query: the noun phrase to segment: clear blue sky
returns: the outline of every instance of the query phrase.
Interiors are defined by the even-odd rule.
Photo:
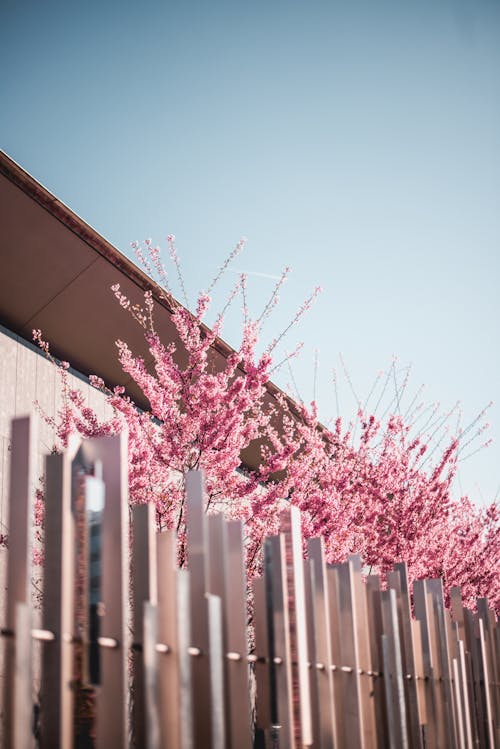
[[[490,400],[500,401],[499,307],[500,257],[500,3],[496,0],[277,2],[235,2],[61,3],[6,0],[1,4],[0,93],[0,144],[3,149],[113,243],[128,254],[130,241],[151,236],[162,243],[167,233],[175,233],[191,291],[207,285],[210,274],[242,234],[249,238],[248,250],[235,268],[276,276],[286,264],[295,270],[282,296],[282,306],[266,327],[269,338],[278,333],[313,286],[322,284],[324,294],[299,331],[306,348],[293,370],[302,398],[312,399],[314,348],[320,349],[317,394],[323,421],[336,413],[330,373],[342,351],[359,394],[365,397],[377,372],[388,367],[394,353],[403,365],[413,363],[413,387],[425,382],[427,401],[440,400],[444,409],[461,399],[467,422]],[[479,502],[493,499],[500,481],[500,407],[497,403],[489,414],[495,445],[462,464],[459,485]],[[254,307],[272,290],[273,280],[256,275],[249,279]],[[345,382],[340,391],[340,410],[347,417],[355,411]],[[225,337],[236,345],[236,326],[229,326]],[[284,386],[289,379],[286,371],[277,380]]]

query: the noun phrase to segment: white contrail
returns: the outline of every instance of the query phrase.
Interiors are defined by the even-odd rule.
[[[247,271],[232,269],[232,272],[240,274],[242,274],[261,277],[274,280],[279,280],[281,276],[266,273],[250,271]]]

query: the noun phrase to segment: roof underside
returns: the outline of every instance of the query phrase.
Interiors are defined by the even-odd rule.
[[[129,260],[87,224],[51,194],[6,155],[0,151],[0,255],[1,261],[0,284],[0,323],[30,342],[33,329],[40,329],[56,357],[69,361],[72,366],[84,374],[98,374],[109,386],[122,385],[139,406],[148,409],[148,403],[142,392],[120,366],[115,345],[116,338],[124,339],[135,354],[142,356],[148,364],[151,360],[141,328],[119,305],[110,289],[113,284],[119,283],[122,291],[131,301],[141,303],[145,289],[152,289],[155,306],[155,323],[162,340],[176,342],[182,358],[182,349],[168,303],[161,299],[159,288]],[[259,463],[260,445],[254,444],[242,457],[247,467],[255,467]],[[232,349],[220,340],[214,349],[214,359],[222,361]],[[271,399],[278,389],[270,384],[267,397]]]

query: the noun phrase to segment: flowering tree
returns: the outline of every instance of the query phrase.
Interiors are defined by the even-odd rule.
[[[240,277],[224,309],[210,330],[203,322],[210,304],[210,292],[243,243],[239,243],[207,290],[199,295],[194,314],[174,300],[158,249],[148,241],[135,249],[149,273],[159,274],[184,355],[182,367],[179,363],[175,343],[162,341],[154,328],[152,292],[146,292],[143,307],[125,297],[117,284],[112,288],[118,302],[142,327],[154,365],[150,368],[121,341],[117,342],[120,363],[149,400],[149,412],[140,412],[120,387],[110,392],[99,378],[91,377],[92,384],[105,392],[114,416],[101,424],[78,391],[69,386],[66,363],[59,364],[65,401],[55,423],[60,448],[74,431],[86,437],[113,433],[127,426],[129,433],[130,498],[133,503],[154,502],[159,528],[175,528],[178,534],[180,563],[185,562],[185,474],[189,469],[202,468],[206,476],[208,511],[224,511],[229,517],[243,519],[247,533],[247,564],[250,575],[259,570],[262,537],[276,531],[279,511],[290,501],[302,511],[304,536],[325,536],[328,562],[342,561],[348,553],[359,553],[370,569],[385,573],[395,561],[407,561],[411,580],[424,576],[443,576],[446,588],[461,584],[467,601],[484,594],[498,610],[500,606],[500,532],[496,505],[479,512],[467,498],[453,501],[450,489],[456,469],[462,434],[450,438],[447,447],[425,466],[434,434],[414,433],[415,413],[391,415],[383,423],[360,406],[357,417],[361,434],[355,439],[355,425],[344,427],[339,417],[331,431],[319,423],[316,405],[292,404],[284,394],[270,395],[268,386],[279,336],[258,356],[256,352],[261,325],[276,303],[286,269],[258,320],[250,319],[245,299],[246,278]],[[212,355],[229,304],[240,295],[244,302],[241,345],[222,361]],[[241,461],[241,452],[257,440],[262,448],[259,468],[246,470]],[[184,288],[173,237],[169,237],[170,255]],[[313,303],[317,288],[291,321],[294,325]],[[48,347],[38,330],[33,335],[48,355]]]

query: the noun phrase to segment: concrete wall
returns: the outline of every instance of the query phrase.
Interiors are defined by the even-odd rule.
[[[14,416],[24,415],[34,410],[34,402],[38,401],[48,416],[54,416],[62,404],[60,377],[57,368],[46,359],[41,352],[0,326],[0,533],[6,533],[7,527],[8,465],[9,461],[10,421]],[[80,390],[86,398],[88,405],[92,407],[100,419],[109,413],[103,394],[92,387],[85,380],[70,373],[69,377],[72,385]],[[40,419],[39,428],[39,470],[41,476],[43,471],[43,458],[46,453],[50,452],[55,443],[54,429]]]

